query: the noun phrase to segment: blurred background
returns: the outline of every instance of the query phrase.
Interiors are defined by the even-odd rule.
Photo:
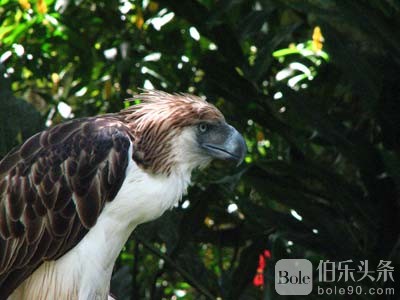
[[[129,105],[124,101],[142,88],[191,93],[206,97],[224,113],[227,120],[244,134],[249,151],[244,164],[227,172],[226,167],[216,164],[204,172],[195,173],[195,183],[179,206],[156,221],[140,226],[127,243],[116,264],[111,290],[118,299],[284,299],[274,292],[273,265],[280,258],[308,258],[317,267],[320,260],[341,261],[351,259],[356,262],[368,260],[372,270],[382,260],[392,261],[394,278],[400,279],[400,212],[399,208],[400,154],[400,3],[395,0],[187,0],[183,1],[163,0],[94,0],[0,0],[0,158],[34,133],[68,119],[117,111]],[[366,287],[389,287],[395,283],[365,280],[356,284]],[[360,295],[356,299],[399,299],[395,297]],[[314,293],[306,299],[325,298]],[[347,282],[338,282],[337,286],[347,286]]]

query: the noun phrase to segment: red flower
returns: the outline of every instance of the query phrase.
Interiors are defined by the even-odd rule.
[[[265,269],[267,265],[267,259],[268,261],[271,257],[271,253],[270,250],[264,250],[262,254],[259,255],[259,261],[256,274],[255,275],[253,279],[253,285],[257,287],[261,287],[261,289],[264,285],[264,277]]]
[[[253,280],[253,285],[258,287],[262,287],[264,284],[264,278],[263,273],[259,273],[261,274],[256,274]]]
[[[271,258],[271,254],[270,250],[264,250],[264,256],[266,259],[270,259]]]

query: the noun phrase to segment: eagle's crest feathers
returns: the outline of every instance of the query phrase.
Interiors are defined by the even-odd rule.
[[[188,94],[170,94],[160,91],[145,91],[144,93],[136,95],[131,99],[139,99],[141,102],[126,109],[121,112],[125,122],[127,123],[134,137],[134,147],[133,158],[143,167],[156,174],[162,173],[169,174],[177,158],[174,151],[172,151],[175,140],[174,138],[180,134],[182,129],[189,126],[193,126],[201,122],[225,122],[223,114],[213,105],[200,97]]]

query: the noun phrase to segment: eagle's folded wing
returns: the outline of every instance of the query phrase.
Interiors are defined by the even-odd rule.
[[[20,147],[0,161],[0,299],[6,299],[8,295],[44,261],[54,259],[61,256],[78,243],[87,232],[95,223],[106,202],[113,200],[120,188],[124,178],[129,156],[130,138],[128,131],[120,121],[112,115],[106,115],[102,117],[83,119],[62,124],[33,136]]]

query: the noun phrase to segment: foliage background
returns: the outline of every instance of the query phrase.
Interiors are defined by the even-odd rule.
[[[143,87],[205,95],[223,111],[227,119],[244,133],[250,151],[245,162],[239,169],[222,170],[224,166],[215,165],[205,173],[195,174],[196,182],[180,206],[154,222],[140,226],[127,243],[116,265],[111,290],[120,299],[275,299],[272,264],[282,258],[308,258],[317,266],[319,260],[368,260],[375,266],[381,259],[393,261],[396,280],[400,269],[400,221],[399,206],[400,166],[400,87],[398,80],[400,61],[400,4],[394,0],[258,0],[116,1],[56,0],[0,0],[0,157],[34,133],[66,119],[117,111],[127,105],[124,100]],[[264,270],[265,280],[263,287],[255,286],[252,281],[257,269],[259,256],[267,248],[273,253]],[[385,287],[380,283],[362,281],[364,287]],[[363,294],[359,299],[373,299]],[[308,298],[323,298],[314,294]]]

